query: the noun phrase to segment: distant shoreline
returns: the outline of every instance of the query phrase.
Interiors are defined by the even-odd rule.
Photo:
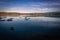
[[[10,16],[17,17],[23,15],[24,15],[28,17],[60,17],[60,13],[21,13],[11,12],[7,13],[9,12],[0,12],[0,16]]]

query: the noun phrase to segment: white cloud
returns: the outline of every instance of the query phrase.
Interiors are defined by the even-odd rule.
[[[53,12],[60,11],[60,9],[56,8],[29,8],[17,7],[13,7],[12,8],[8,8],[8,9],[4,11],[6,12],[15,12],[26,13],[42,13],[49,12]]]

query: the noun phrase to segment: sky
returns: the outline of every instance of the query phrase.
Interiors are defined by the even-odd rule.
[[[13,12],[26,13],[40,13],[53,12],[60,12],[60,0],[0,0],[0,12]]]

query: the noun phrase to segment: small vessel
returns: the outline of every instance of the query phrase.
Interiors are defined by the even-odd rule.
[[[0,21],[6,21],[3,19],[1,20]]]
[[[6,21],[12,21],[13,18],[11,18]]]
[[[3,17],[0,17],[0,21],[2,18]]]
[[[25,17],[25,20],[29,20],[30,18]]]
[[[0,21],[5,21],[5,19],[4,18],[0,18]]]

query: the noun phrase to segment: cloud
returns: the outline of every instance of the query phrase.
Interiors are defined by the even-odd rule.
[[[15,12],[26,13],[41,13],[52,12],[59,12],[60,10],[60,9],[56,8],[29,8],[25,7],[27,8],[21,7],[11,7],[13,8],[8,8],[4,11],[7,12]]]
[[[27,4],[35,6],[46,5],[60,5],[60,2],[30,2]]]
[[[26,6],[35,7],[46,8],[60,8],[60,2],[30,2],[24,5]]]
[[[1,10],[0,11],[6,11],[6,12],[21,12],[21,13],[31,13],[32,12],[32,13],[35,13],[36,12],[36,13],[45,13],[45,12],[56,12],[56,11],[60,11],[59,7],[60,8],[60,2],[27,2],[27,3],[23,3],[21,4],[21,3],[17,3],[16,4],[12,2],[0,2],[1,4],[8,4],[7,7],[4,6],[3,8],[0,6],[0,8]],[[12,4],[11,4],[12,3]],[[7,7],[8,7],[8,8]],[[2,8],[2,9],[1,8]]]

